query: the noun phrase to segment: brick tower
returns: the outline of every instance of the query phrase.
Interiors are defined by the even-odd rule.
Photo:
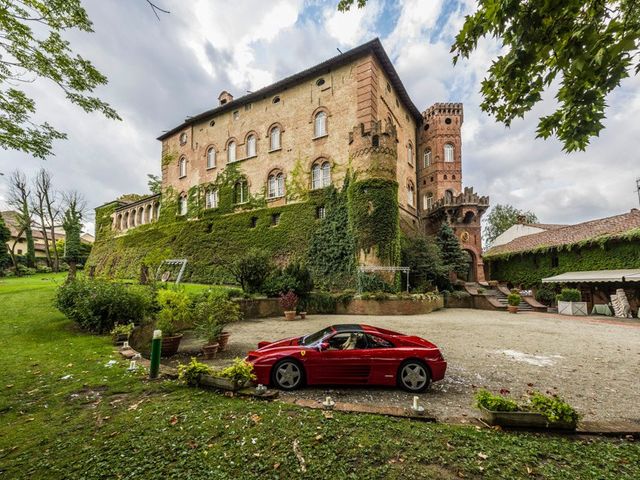
[[[423,123],[419,135],[419,154],[418,185],[420,197],[420,217],[427,234],[436,234],[444,221],[448,223],[453,229],[463,248],[471,257],[469,272],[465,280],[475,282],[485,282],[482,257],[481,232],[481,217],[489,205],[489,197],[476,194],[471,187],[462,188],[461,128],[463,121],[463,107],[461,103],[436,103],[423,113]]]

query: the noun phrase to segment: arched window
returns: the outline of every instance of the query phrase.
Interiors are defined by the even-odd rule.
[[[129,228],[129,214],[130,213],[126,212],[125,213],[123,216],[123,225],[122,225],[125,230]]]
[[[444,161],[447,162],[454,162],[454,146],[448,143],[444,145]]]
[[[378,135],[374,135],[372,138],[372,146],[375,147],[379,147],[379,137]]]
[[[213,146],[208,148],[207,153],[207,169],[211,169],[216,167],[216,151],[214,147]]]
[[[136,225],[136,214],[135,210],[132,210],[129,215],[129,219],[130,227],[135,227]]]
[[[228,163],[232,163],[236,161],[236,142],[234,141],[230,141],[227,146],[227,161]]]
[[[183,195],[180,196],[179,201],[179,205],[178,214],[181,215],[186,215],[187,213],[188,206],[187,205],[187,196],[183,194]]]
[[[247,137],[246,146],[246,155],[247,157],[251,157],[256,156],[256,136],[252,134]]]
[[[451,204],[453,201],[453,192],[450,190],[446,190],[444,196],[445,204]]]
[[[407,203],[408,205],[413,207],[414,205],[414,197],[415,189],[413,183],[409,181],[407,184]]]
[[[217,189],[213,188],[208,188],[205,192],[205,208],[209,209],[212,208],[217,208],[218,206],[218,193]]]
[[[282,172],[275,172],[268,176],[268,198],[276,198],[284,196],[284,191],[285,187],[284,182],[284,176]]]
[[[116,218],[116,230],[122,230],[122,214],[118,214]]]
[[[185,157],[181,157],[179,161],[179,178],[182,178],[186,176],[187,172],[186,158]]]
[[[423,199],[423,209],[428,211],[431,207],[432,209],[433,201],[433,194],[432,192],[428,192],[424,194]]]
[[[331,164],[327,161],[319,161],[313,165],[312,170],[312,189],[318,189],[322,188],[327,187],[331,184]]]
[[[426,149],[424,152],[423,161],[423,167],[426,168],[430,166],[431,164],[431,151],[430,149]]]
[[[327,135],[326,114],[324,111],[320,111],[315,115],[314,122],[314,137],[316,138],[321,137]]]
[[[410,142],[407,146],[407,162],[412,165],[413,165],[413,147],[411,143]]]
[[[239,179],[234,186],[234,203],[239,204],[246,203],[249,199],[248,185],[246,179]]]
[[[273,126],[270,131],[270,149],[271,151],[280,149],[281,147],[281,132],[279,127],[277,126]]]

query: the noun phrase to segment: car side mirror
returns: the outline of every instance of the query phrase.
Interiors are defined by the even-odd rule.
[[[329,347],[329,343],[327,342],[321,342],[318,348],[319,351],[324,351],[328,349]]]

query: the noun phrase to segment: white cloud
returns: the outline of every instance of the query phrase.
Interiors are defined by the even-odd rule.
[[[364,8],[357,8],[354,6],[347,12],[339,12],[335,7],[332,1],[324,11],[324,26],[329,34],[343,45],[353,46],[358,43],[365,41],[377,36],[373,28],[382,7],[381,3],[375,0],[371,0]]]

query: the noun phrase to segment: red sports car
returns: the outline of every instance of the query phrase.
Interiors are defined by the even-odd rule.
[[[410,336],[376,327],[356,324],[342,324],[327,327],[310,335],[285,339],[274,342],[260,342],[257,350],[249,352],[246,360],[253,364],[258,383],[276,386],[285,390],[292,390],[304,385],[333,384],[375,385],[399,386],[411,392],[420,392],[426,390],[431,381],[442,380],[447,365],[437,346],[426,340],[416,336]]]

